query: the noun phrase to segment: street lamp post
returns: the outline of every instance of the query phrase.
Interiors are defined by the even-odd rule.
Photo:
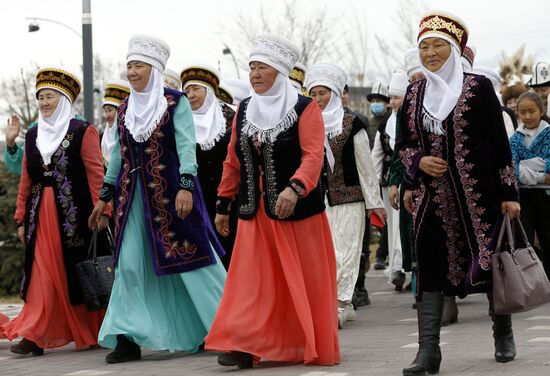
[[[82,34],[71,27],[61,22],[51,19],[35,17],[27,17],[26,19],[35,21],[29,24],[28,32],[34,32],[39,30],[40,28],[36,21],[36,20],[54,23],[70,30],[82,39],[83,53],[83,85],[84,107],[84,116],[89,123],[94,123],[93,70],[92,26],[91,5],[91,0],[82,0]]]
[[[80,38],[82,38],[82,35],[76,30],[68,25],[65,24],[58,21],[46,18],[34,17],[26,17],[25,19],[34,21],[29,24],[28,29],[29,32],[34,32],[39,31],[40,27],[36,21],[43,21],[57,24],[58,25],[62,26],[68,29],[74,33]]]
[[[226,55],[228,54],[231,55],[236,70],[237,78],[241,79],[240,78],[240,75],[238,66],[237,61],[234,55],[228,45],[224,43],[224,48],[222,51],[223,54]]]
[[[94,103],[93,90],[94,92],[93,83],[93,59],[92,36],[92,25],[91,4],[91,0],[82,0],[82,16],[83,66],[84,110],[84,115],[88,122],[94,124]]]

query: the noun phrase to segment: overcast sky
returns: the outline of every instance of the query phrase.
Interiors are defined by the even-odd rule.
[[[167,66],[179,72],[187,64],[198,61],[207,62],[216,67],[219,60],[223,77],[234,75],[233,64],[229,57],[222,55],[223,43],[231,44],[227,31],[237,14],[255,9],[260,2],[268,8],[276,7],[280,0],[197,0],[193,1],[175,0],[92,0],[93,50],[109,61],[124,63],[128,40],[134,33],[148,33],[160,37],[168,42],[173,52]],[[20,67],[28,67],[31,61],[43,65],[62,62],[68,66],[77,67],[82,63],[81,38],[63,27],[50,23],[40,22],[40,32],[28,33],[28,17],[39,17],[53,19],[65,23],[81,32],[81,0],[0,0],[0,39],[3,51],[0,61],[0,79],[18,74]],[[537,58],[549,59],[550,55],[550,0],[506,0],[494,1],[472,0],[424,0],[428,8],[443,9],[456,14],[464,20],[470,29],[470,39],[477,49],[477,62],[495,66],[502,49],[512,54],[522,43],[527,43],[527,51]],[[394,35],[394,12],[399,6],[399,0],[355,1],[299,0],[299,12],[314,12],[320,7],[324,7],[332,14],[342,14],[344,7],[354,6],[359,18],[366,23],[370,34]],[[233,51],[245,55],[250,51]]]

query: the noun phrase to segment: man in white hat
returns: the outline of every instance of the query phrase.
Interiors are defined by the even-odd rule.
[[[367,99],[370,104],[370,110],[373,116],[369,118],[369,122],[367,131],[368,133],[371,151],[373,149],[375,136],[377,129],[383,121],[387,120],[391,113],[388,109],[390,99],[388,95],[388,86],[383,82],[377,82],[372,86],[371,93],[367,94]]]
[[[533,68],[533,75],[527,83],[527,85],[533,89],[533,91],[539,95],[543,101],[545,108],[546,113],[548,97],[550,94],[550,64],[546,62],[537,62]]]
[[[382,190],[382,195],[385,207],[388,217],[387,223],[388,243],[388,258],[389,266],[386,272],[389,278],[389,282],[394,285],[397,291],[401,291],[405,280],[405,274],[402,269],[402,251],[399,228],[399,213],[391,207],[389,191],[389,177],[391,160],[395,144],[396,136],[397,112],[400,107],[408,85],[408,78],[406,73],[401,70],[397,70],[393,73],[388,92],[390,96],[390,106],[392,110],[389,118],[381,123],[377,132],[372,153],[372,158],[375,165],[376,171]]]

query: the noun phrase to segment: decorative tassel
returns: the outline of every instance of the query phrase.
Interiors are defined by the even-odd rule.
[[[222,127],[217,135],[212,140],[203,142],[204,143],[199,143],[201,150],[206,151],[211,150],[220,139],[225,135],[226,131],[226,127]]]
[[[437,135],[444,135],[443,125],[443,121],[436,118],[432,115],[424,108],[423,108],[422,112],[422,116],[423,128],[428,132],[430,132]]]
[[[273,143],[279,134],[291,128],[294,123],[298,120],[298,116],[294,107],[292,110],[288,112],[284,119],[275,127],[267,130],[263,130],[246,120],[242,131],[246,131],[248,136],[257,135],[258,140],[262,143],[268,142]]]

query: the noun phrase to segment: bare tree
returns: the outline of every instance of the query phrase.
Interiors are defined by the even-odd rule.
[[[348,73],[348,85],[363,87],[367,76],[367,66],[369,55],[369,39],[367,23],[359,17],[359,13],[356,9],[354,3],[350,1],[348,10],[351,10],[351,15],[346,19],[353,22],[347,24],[352,28],[348,32],[349,37],[345,41],[345,51],[338,51],[338,55],[347,57],[346,65]]]
[[[36,73],[39,68],[37,64],[32,63],[28,68],[21,68],[19,76],[9,77],[0,83],[0,88],[3,94],[3,103],[0,103],[0,113],[7,116],[16,115],[21,119],[21,125],[23,129],[23,134],[30,124],[37,120],[38,116],[38,105],[35,95],[35,87]],[[120,78],[123,71],[122,64],[104,60],[98,55],[94,55],[94,102],[96,110],[96,123],[101,129],[102,109],[101,105],[105,86],[110,80]],[[74,104],[76,114],[83,114],[83,96],[80,94]],[[4,128],[5,124],[0,124],[0,129]]]
[[[283,4],[282,14],[278,12],[269,12],[262,3],[250,13],[240,13],[236,18],[234,29],[222,33],[229,35],[231,42],[227,43],[233,51],[238,52],[235,56],[239,64],[244,69],[247,65],[246,54],[250,51],[257,36],[263,34],[277,34],[294,41],[301,49],[301,62],[305,65],[334,58],[339,50],[337,45],[342,45],[342,40],[345,40],[345,29],[337,26],[344,24],[344,20],[336,14],[329,14],[327,10],[323,8],[318,9],[315,13],[307,12],[296,12],[297,0],[286,0]]]
[[[376,34],[374,36],[377,48],[373,56],[373,61],[378,71],[378,78],[389,82],[393,69],[399,66],[403,66],[403,58],[406,51],[416,45],[416,38],[421,15],[425,12],[426,8],[425,4],[421,1],[409,0],[402,0],[398,9],[393,20],[394,25],[398,32],[398,38],[394,40],[390,39],[383,35]]]
[[[38,106],[35,97],[35,74],[38,68],[36,64],[26,69],[21,68],[19,75],[11,77],[0,83],[0,87],[3,93],[3,99],[5,102],[2,113],[6,115],[16,114],[21,120],[21,125],[24,130],[38,118]]]

